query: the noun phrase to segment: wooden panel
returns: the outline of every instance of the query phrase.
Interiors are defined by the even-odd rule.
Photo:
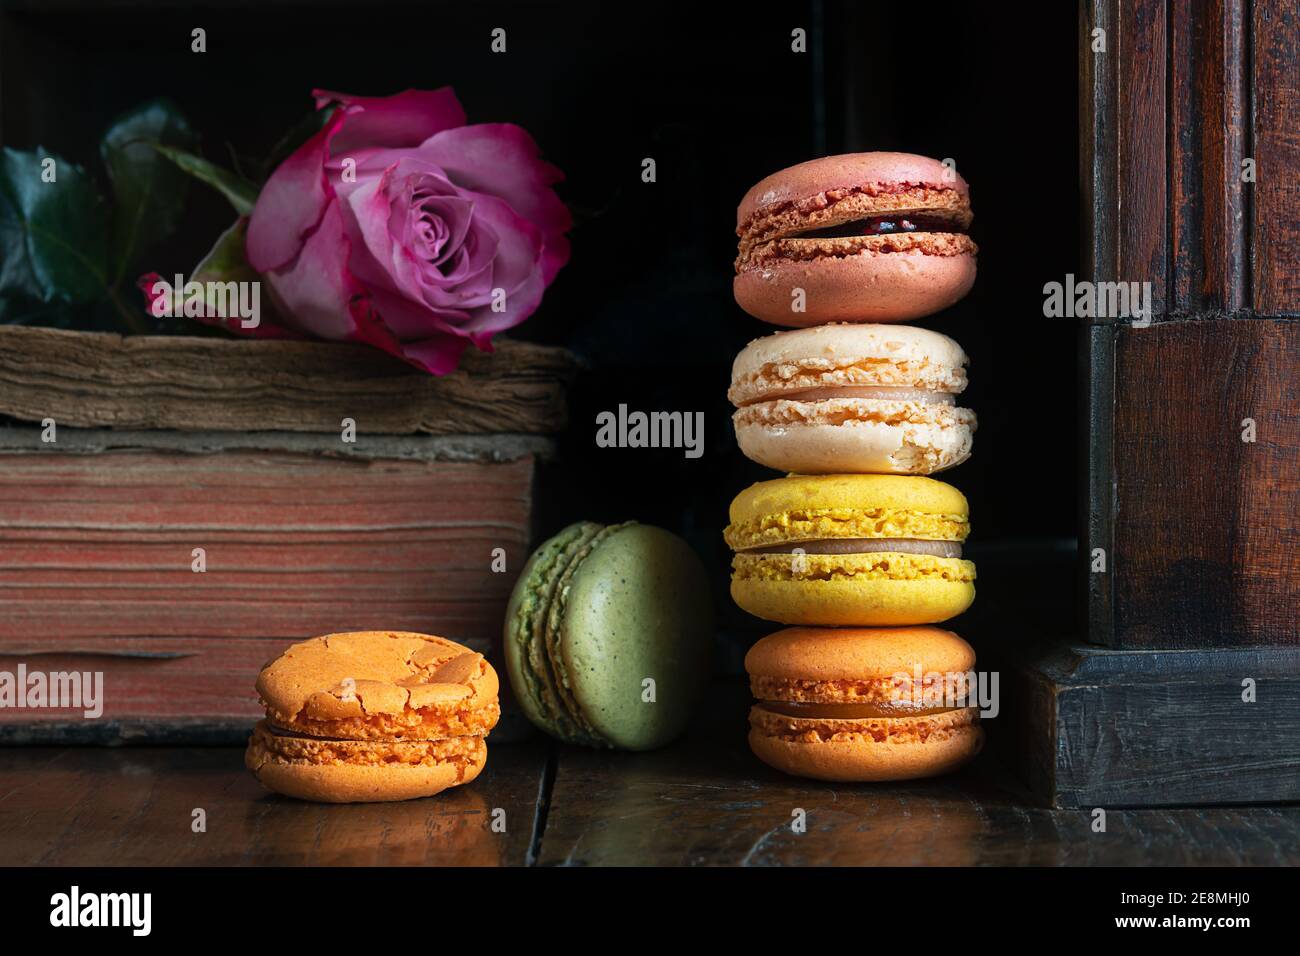
[[[1003,673],[1002,709],[991,749],[1019,771],[1037,795],[1057,807],[1237,804],[1300,800],[1300,648],[1252,648],[1194,651],[1124,651],[1063,645],[1040,645],[1020,635],[991,652],[981,645],[982,663]],[[1255,680],[1256,701],[1247,703],[1242,700],[1244,678]]]
[[[46,653],[44,660],[112,674],[108,712],[112,717],[182,714],[213,719],[250,715],[249,694],[256,671],[278,644],[332,631],[381,628],[435,632],[485,650],[496,647],[507,596],[528,553],[534,461],[530,456],[504,463],[336,459],[270,451],[231,451],[210,455],[141,451],[94,454],[13,454],[0,456],[0,657]],[[507,573],[490,570],[493,548],[505,549]],[[192,571],[192,548],[206,549],[206,573]],[[64,656],[100,654],[94,666]],[[200,655],[195,658],[141,657],[140,653]],[[164,688],[186,688],[186,693],[169,699]],[[6,720],[39,718],[8,710]]]
[[[1243,72],[1247,26],[1244,0],[1209,0],[1193,4],[1176,3],[1171,6],[1170,101],[1171,154],[1169,219],[1172,262],[1170,312],[1236,311],[1246,305],[1246,231],[1241,173],[1247,121]]]
[[[1166,17],[1164,0],[1088,0],[1080,5],[1079,38],[1080,90],[1080,178],[1088,225],[1084,239],[1084,272],[1093,281],[1151,282],[1151,308],[1159,313],[1167,306],[1168,258],[1166,203]],[[1109,644],[1113,639],[1112,574],[1091,574],[1091,552],[1100,547],[1108,557],[1114,552],[1114,493],[1116,466],[1113,449],[1114,413],[1113,347],[1115,316],[1085,320],[1080,339],[1079,370],[1085,393],[1081,409],[1084,472],[1081,482],[1080,592],[1087,595],[1087,630],[1092,640]],[[1106,52],[1094,52],[1093,30],[1101,30],[1106,40]]]
[[[1253,21],[1254,155],[1257,162],[1257,182],[1253,185],[1252,262],[1255,310],[1267,314],[1300,312],[1300,5],[1294,0],[1255,0]]]
[[[1152,283],[1152,309],[1159,314],[1167,309],[1168,253],[1167,235],[1166,64],[1166,5],[1164,0],[1118,0],[1116,27],[1111,36],[1117,79],[1115,126],[1117,130],[1117,210],[1113,220],[1116,236],[1117,259],[1113,275],[1100,275],[1095,278]]]
[[[1115,551],[1111,557],[1117,647],[1198,647],[1267,644],[1300,645],[1297,611],[1300,604],[1300,407],[1300,324],[1285,320],[1248,319],[1160,324],[1145,329],[1121,328],[1116,345],[1117,400],[1114,439],[1117,466]],[[1244,419],[1255,420],[1256,442],[1242,441]]]
[[[1114,94],[1116,82],[1115,57],[1092,51],[1092,30],[1101,29],[1108,38],[1114,28],[1116,0],[1084,0],[1079,5],[1079,62],[1080,170],[1081,200],[1091,228],[1084,228],[1082,256],[1084,266],[1089,279],[1113,275],[1116,269],[1116,196],[1117,156]]]
[[[1094,25],[1105,28],[1115,57],[1081,54],[1083,177],[1090,206],[1089,267],[1095,280],[1153,281],[1153,307],[1163,330],[1142,330],[1121,322],[1114,333],[1087,332],[1082,340],[1088,453],[1085,559],[1095,547],[1106,548],[1108,572],[1086,574],[1090,639],[1117,648],[1297,643],[1300,639],[1300,570],[1295,565],[1293,478],[1300,435],[1294,412],[1294,332],[1274,323],[1255,331],[1245,327],[1263,313],[1296,308],[1291,283],[1300,283],[1300,143],[1296,81],[1298,17],[1296,2],[1221,0],[1176,5],[1162,0],[1098,0],[1084,9],[1080,27],[1084,45]],[[1241,183],[1241,161],[1252,151],[1259,162],[1255,186]],[[1255,418],[1262,437],[1253,446],[1239,442],[1244,418]]]
[[[342,418],[353,418],[360,434],[405,433],[454,434],[501,432],[540,434],[561,431],[566,423],[564,388],[576,368],[572,355],[561,349],[502,339],[492,354],[467,349],[457,372],[438,378],[410,367],[375,349],[330,343],[251,341],[188,336],[131,336],[0,325],[0,413],[31,422],[52,418],[60,425],[193,430],[340,432]]]
[[[1081,176],[1084,200],[1093,225],[1085,242],[1085,268],[1092,281],[1152,282],[1152,309],[1162,313],[1167,304],[1168,250],[1166,222],[1166,51],[1166,13],[1164,0],[1091,0],[1080,5],[1080,60]],[[1107,51],[1094,53],[1092,31],[1104,30]],[[1112,323],[1116,317],[1106,316],[1097,321]]]
[[[546,764],[544,748],[491,746],[486,769],[472,785],[450,789],[434,799],[340,806],[295,801],[268,793],[243,766],[243,748],[0,749],[0,789],[6,794],[6,812],[0,815],[0,865],[151,866],[338,866],[474,866],[523,865],[529,861]],[[206,810],[207,832],[193,833],[190,826],[194,807]],[[505,832],[492,830],[492,813],[504,810]]]
[[[1085,463],[1079,487],[1080,535],[1077,574],[1078,594],[1083,595],[1081,610],[1086,619],[1080,629],[1093,642],[1110,646],[1114,640],[1113,586],[1115,578],[1114,570],[1108,563],[1104,572],[1094,572],[1093,551],[1099,548],[1108,561],[1115,551],[1114,382],[1114,342],[1117,325],[1081,325],[1079,339],[1079,379],[1085,392],[1085,400],[1079,405],[1080,439],[1083,446],[1081,460]]]
[[[1079,62],[1080,170],[1081,198],[1089,227],[1084,229],[1082,255],[1086,278],[1093,280],[1115,276],[1118,271],[1117,137],[1115,92],[1117,84],[1116,57],[1110,54],[1109,39],[1116,28],[1117,4],[1114,0],[1084,0],[1079,6]],[[1113,551],[1113,465],[1111,439],[1113,428],[1113,326],[1109,323],[1083,323],[1080,330],[1078,372],[1084,395],[1079,405],[1082,475],[1078,483],[1080,518],[1079,593],[1084,596],[1085,629],[1092,640],[1108,644],[1112,637],[1111,576],[1090,574],[1090,555],[1096,547],[1109,554]],[[1109,41],[1106,54],[1093,51],[1093,30],[1101,30]]]

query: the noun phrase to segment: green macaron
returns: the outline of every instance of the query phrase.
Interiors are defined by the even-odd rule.
[[[706,572],[693,550],[677,536],[656,527],[631,522],[608,526],[582,521],[564,529],[535,550],[520,574],[509,603],[504,626],[505,662],[510,683],[526,717],[549,734],[564,741],[596,747],[647,750],[666,744],[682,732],[708,681],[712,662],[713,620]]]

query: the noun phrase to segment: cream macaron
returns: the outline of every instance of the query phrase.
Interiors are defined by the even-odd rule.
[[[737,409],[733,418],[738,444],[750,459],[777,470],[799,474],[865,473],[927,475],[958,465],[970,456],[977,419],[973,411],[956,405],[956,397],[966,388],[967,355],[956,341],[937,332],[909,326],[874,324],[834,324],[768,335],[751,343],[735,359],[728,396]]]

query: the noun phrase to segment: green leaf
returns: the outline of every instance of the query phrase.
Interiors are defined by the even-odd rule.
[[[168,100],[160,99],[145,103],[120,117],[106,132],[100,148],[116,202],[113,222],[114,286],[125,273],[137,253],[171,234],[180,222],[190,178],[159,154],[154,145],[191,149],[197,144],[197,136],[177,107]]]
[[[59,302],[45,303],[16,295],[14,296],[0,296],[0,324],[29,325],[66,328],[73,327],[79,311],[82,307],[74,306]]]
[[[18,296],[42,302],[83,303],[102,297],[108,290],[108,206],[85,170],[38,147],[34,151],[0,150],[0,296]]]
[[[234,281],[259,281],[259,274],[247,263],[245,246],[248,218],[242,216],[222,234],[212,248],[196,266],[188,280],[202,283]]]
[[[153,148],[190,175],[215,188],[230,202],[238,214],[242,216],[251,213],[259,192],[256,185],[236,174],[189,152],[155,142]]]
[[[222,284],[231,282],[250,283],[260,281],[260,275],[247,263],[245,247],[248,217],[241,217],[221,235],[212,248],[196,266],[184,284],[196,282],[204,286],[204,300],[214,313],[228,319],[238,317],[227,307],[224,311],[220,308],[222,301],[217,296],[217,290],[207,283]],[[172,314],[177,317],[182,317],[185,299],[183,288],[172,290]],[[268,303],[261,302],[259,297],[259,305],[262,315],[269,313]]]

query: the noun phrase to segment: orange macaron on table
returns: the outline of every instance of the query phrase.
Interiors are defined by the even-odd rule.
[[[255,685],[267,717],[256,725],[245,755],[245,764],[267,789],[299,799],[335,803],[396,801],[428,796],[474,781],[487,763],[486,737],[500,718],[498,675],[482,654],[442,637],[408,632],[371,631],[330,634],[295,644],[262,669]]]
[[[736,302],[755,318],[790,329],[755,340],[736,357],[729,393],[738,445],[748,458],[788,476],[755,484],[735,497],[724,537],[734,552],[731,596],[748,613],[793,627],[759,640],[745,658],[757,704],[751,710],[749,744],[757,758],[788,774],[835,781],[889,781],[937,775],[956,769],[974,757],[983,746],[977,711],[964,697],[975,662],[974,650],[955,633],[931,626],[963,612],[974,599],[975,566],[961,554],[970,523],[967,502],[959,490],[929,476],[966,461],[972,450],[977,417],[956,400],[966,385],[967,353],[949,336],[899,323],[933,314],[959,301],[975,283],[977,246],[965,233],[973,217],[968,186],[950,162],[905,153],[856,153],[813,160],[770,175],[750,189],[737,208]],[[933,701],[934,678],[949,691]]]

